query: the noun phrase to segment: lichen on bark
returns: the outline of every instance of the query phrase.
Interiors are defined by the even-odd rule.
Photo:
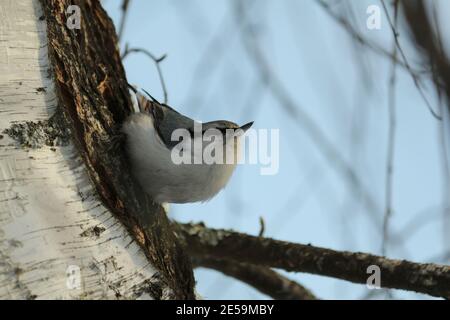
[[[71,132],[63,113],[59,108],[49,120],[39,121],[29,121],[13,124],[8,128],[3,131],[3,133],[9,136],[17,142],[18,142],[21,147],[34,148],[38,148],[44,146],[65,146],[70,142]]]

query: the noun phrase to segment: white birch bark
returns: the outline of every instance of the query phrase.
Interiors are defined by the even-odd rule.
[[[0,140],[0,299],[44,299],[61,298],[65,299],[124,298],[154,297],[150,288],[155,282],[155,270],[149,264],[141,249],[130,237],[124,228],[96,198],[82,162],[72,144],[52,147],[44,146],[24,147],[2,131],[17,122],[48,120],[58,105],[48,70],[49,62],[47,54],[46,24],[42,17],[39,0],[2,0],[0,4],[0,132],[3,136]]]

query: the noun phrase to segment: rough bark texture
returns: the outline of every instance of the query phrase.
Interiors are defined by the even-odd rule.
[[[79,154],[70,141],[70,132],[57,109],[57,101],[48,57],[46,23],[39,0],[1,1],[0,10],[0,102],[0,299],[165,299],[173,296],[172,291],[161,279],[141,249],[118,220],[103,206],[96,195]]]
[[[47,25],[49,53],[53,68],[57,97],[72,130],[75,144],[78,148],[87,168],[89,176],[104,205],[117,217],[144,250],[152,265],[160,271],[164,279],[173,290],[177,299],[194,299],[194,279],[190,261],[175,237],[163,208],[159,205],[155,204],[142,193],[130,175],[128,163],[122,150],[111,149],[112,140],[120,125],[132,110],[125,74],[117,48],[117,41],[113,24],[97,0],[76,1],[60,0],[41,0]],[[81,9],[81,30],[66,28],[66,10],[69,5],[78,5]]]
[[[366,284],[368,277],[367,268],[372,265],[378,266],[381,271],[381,287],[386,288],[401,289],[423,293],[439,297],[450,298],[450,266],[415,263],[403,260],[394,260],[369,254],[338,251],[307,245],[298,244],[266,238],[256,237],[236,232],[224,230],[216,230],[207,228],[202,224],[178,224],[178,232],[187,244],[193,255],[206,256],[218,259],[227,259],[241,263],[245,263],[274,268],[279,268],[291,271],[303,272],[333,277],[357,283]]]

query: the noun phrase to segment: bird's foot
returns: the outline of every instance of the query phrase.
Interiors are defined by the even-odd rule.
[[[109,153],[118,153],[122,151],[126,137],[126,135],[122,132],[120,130],[116,130],[116,134],[115,132],[110,139],[108,148],[107,149]]]

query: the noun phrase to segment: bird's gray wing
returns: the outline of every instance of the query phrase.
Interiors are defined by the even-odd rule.
[[[138,105],[141,112],[150,114],[154,120],[154,126],[165,145],[170,149],[171,149],[180,142],[178,141],[172,141],[171,137],[174,130],[181,128],[186,129],[191,134],[193,131],[195,120],[181,114],[166,104],[162,104],[155,100],[151,101],[137,91],[136,96],[138,101]]]

